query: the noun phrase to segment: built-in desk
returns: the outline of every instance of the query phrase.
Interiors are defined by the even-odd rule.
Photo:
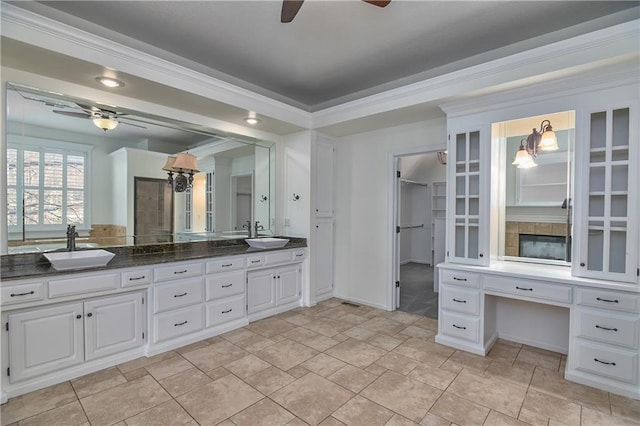
[[[483,356],[487,354],[498,337],[567,354],[566,379],[588,385],[640,400],[639,353],[640,329],[640,288],[636,285],[572,277],[567,267],[511,262],[498,262],[490,267],[480,267],[445,263],[438,265],[440,274],[439,311],[439,326],[436,342]]]

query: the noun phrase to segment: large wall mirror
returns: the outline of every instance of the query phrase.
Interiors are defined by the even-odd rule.
[[[492,139],[496,142],[493,149],[499,149],[500,174],[501,202],[501,221],[500,256],[507,260],[519,260],[563,264],[569,264],[571,259],[572,223],[573,164],[575,115],[573,110],[496,123],[492,127]]]
[[[7,83],[7,177],[6,236],[9,254],[52,250],[64,247],[66,225],[74,225],[79,233],[78,247],[90,247],[191,241],[213,239],[240,238],[246,236],[248,223],[259,223],[263,235],[271,234],[275,224],[275,145],[269,142],[231,135],[197,125],[44,90]],[[177,192],[167,183],[168,173],[162,169],[168,156],[187,151],[197,158],[198,170],[188,191]]]

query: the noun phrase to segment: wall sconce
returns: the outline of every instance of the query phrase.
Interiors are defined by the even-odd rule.
[[[533,155],[529,153],[527,148],[525,148],[525,141],[528,141],[528,138],[522,138],[519,149],[516,154],[515,158],[511,165],[515,165],[518,168],[527,168],[536,167],[537,165],[533,159]]]
[[[300,198],[300,196],[294,193],[293,194],[293,201],[298,201]]]
[[[119,122],[116,118],[106,117],[97,117],[92,119],[93,122],[95,126],[105,131],[114,129],[118,126]]]
[[[196,157],[193,155],[186,153],[180,153],[175,156],[169,156],[165,164],[162,169],[168,172],[168,184],[172,185],[174,192],[183,192],[192,187],[193,181],[193,175],[198,172]],[[178,173],[177,174],[174,179],[174,173]],[[188,178],[184,174],[188,173]]]
[[[263,193],[260,198],[260,202],[266,202],[268,198]]]
[[[538,151],[555,151],[559,149],[556,136],[549,120],[542,120],[539,131],[534,128],[531,133],[526,139],[526,150],[532,157],[536,156]]]
[[[446,165],[447,163],[447,151],[438,151],[437,153],[437,157],[438,161],[441,165]]]

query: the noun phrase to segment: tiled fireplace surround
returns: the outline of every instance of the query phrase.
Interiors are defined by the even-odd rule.
[[[519,256],[519,234],[553,236],[564,236],[566,231],[566,223],[547,223],[525,222],[519,222],[507,221],[505,225],[505,256]]]

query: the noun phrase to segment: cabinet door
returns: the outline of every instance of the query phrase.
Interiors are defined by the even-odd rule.
[[[89,360],[120,352],[140,346],[144,343],[143,334],[143,314],[142,293],[137,293],[89,301],[84,304],[85,312],[85,343],[86,359]]]
[[[300,266],[296,266],[294,267],[284,268],[276,270],[277,296],[277,304],[282,305],[298,301],[300,297],[301,277]]]
[[[276,276],[274,270],[266,270],[264,271],[251,272],[247,274],[247,310],[249,314],[277,306],[276,305]]]
[[[317,221],[316,228],[315,249],[313,253],[315,276],[315,280],[316,296],[321,296],[332,292],[333,288],[333,275],[334,271],[333,252],[333,222],[330,218]]]
[[[316,168],[316,213],[318,217],[328,217],[333,216],[333,198],[334,154],[334,148],[332,144],[324,141],[318,140],[317,145]]]
[[[84,359],[83,342],[83,303],[74,303],[65,305],[12,314],[8,314],[9,330],[10,381],[14,382],[34,377],[82,363]]]
[[[450,218],[448,226],[449,232],[448,257],[449,261],[454,262],[481,265],[488,265],[489,260],[488,233],[489,229],[488,200],[490,196],[487,175],[489,169],[485,131],[478,130],[453,132],[450,134],[448,171],[449,175],[449,212]]]
[[[580,228],[576,229],[578,257],[574,263],[575,274],[581,276],[620,281],[633,282],[637,281],[638,217],[637,189],[638,185],[638,138],[636,126],[637,108],[628,106],[592,111],[586,114],[581,163],[583,169],[581,206],[576,210],[581,213],[579,223]]]

